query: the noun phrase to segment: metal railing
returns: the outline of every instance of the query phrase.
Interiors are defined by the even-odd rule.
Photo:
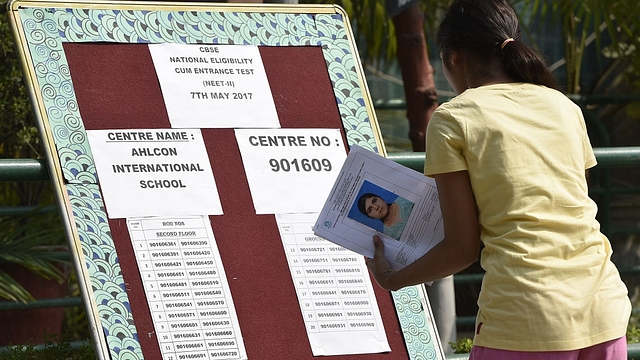
[[[594,150],[598,163],[598,168],[603,167],[611,168],[612,167],[625,167],[640,166],[640,147],[615,147],[613,148],[595,148]],[[425,156],[425,152],[398,152],[394,153],[389,153],[386,157],[392,160],[403,165],[418,171],[422,172],[424,164]]]
[[[0,159],[0,181],[10,182],[29,181],[45,181],[50,179],[46,161],[38,159]],[[640,166],[640,147],[619,147],[615,148],[598,148],[594,149],[598,164],[597,168],[612,168]],[[82,305],[82,300],[78,297],[56,299],[41,299],[25,304],[8,302],[0,303],[0,311],[14,309],[77,306]],[[388,154],[388,158],[396,162],[413,169],[422,172],[424,161],[425,153],[415,152],[399,152]],[[0,216],[15,215],[33,211],[35,207],[0,207]],[[466,274],[454,276],[455,283],[480,283],[483,274]],[[628,344],[628,359],[640,358],[640,344]],[[609,196],[619,190],[605,183],[606,187],[595,190],[604,196]],[[458,354],[456,355],[448,355],[446,359],[468,359],[468,354]],[[474,318],[463,318],[458,319],[458,324],[473,322]],[[55,211],[55,205],[39,209],[39,211]],[[629,270],[640,273],[640,268]],[[640,188],[631,190],[640,193]],[[640,233],[640,227],[635,230]]]
[[[50,181],[46,160],[40,159],[0,159],[0,181],[5,182],[15,182]],[[0,301],[0,311],[24,310],[31,309],[56,308],[83,306],[83,301],[81,297],[75,296],[70,297],[37,299],[26,303],[14,301]],[[27,214],[32,215],[58,211],[58,207],[54,205],[46,206],[0,206],[0,217],[4,217],[19,216]],[[89,341],[73,341],[68,344],[74,348],[89,345]],[[68,260],[70,256],[69,252],[60,252],[53,255],[62,260]],[[38,350],[42,350],[46,344],[13,344],[16,345],[33,345],[33,349]],[[10,352],[10,346],[0,346],[0,353]],[[59,334],[48,334],[54,336]]]

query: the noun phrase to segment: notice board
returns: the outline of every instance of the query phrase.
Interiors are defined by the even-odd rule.
[[[353,144],[386,155],[346,12],[333,5],[285,5],[151,2],[15,1],[9,3],[9,13],[21,55],[26,79],[46,148],[51,177],[60,205],[87,312],[97,357],[104,359],[174,359],[162,353],[160,334],[154,326],[149,289],[144,286],[130,223],[126,218],[110,216],[88,135],[105,130],[115,133],[153,133],[175,128],[167,111],[166,90],[161,88],[149,45],[170,44],[200,45],[202,50],[237,45],[256,47],[262,62],[280,129],[338,129],[345,153]],[[206,149],[207,163],[215,175],[215,185],[223,213],[204,217],[213,231],[244,343],[247,359],[313,359],[305,322],[275,216],[256,212],[234,126],[196,129]],[[444,357],[423,287],[416,286],[390,293],[373,286],[390,351],[348,355],[354,359],[439,359]],[[329,164],[318,161],[305,164],[286,163],[313,171]],[[151,156],[155,148],[139,147],[135,149]],[[182,351],[176,359],[195,358]],[[281,170],[284,163],[275,160],[271,165]],[[207,98],[223,92],[210,91]],[[283,190],[277,197],[288,197]],[[338,354],[328,358],[346,358]],[[299,150],[291,148],[292,157]]]

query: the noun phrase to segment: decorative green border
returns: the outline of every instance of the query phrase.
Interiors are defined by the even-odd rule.
[[[110,350],[112,359],[142,359],[143,356],[133,318],[117,254],[108,223],[108,221],[98,185],[94,184],[68,184],[66,187],[74,219],[91,284],[93,297],[100,317],[100,321]]]
[[[79,8],[49,8],[22,6],[18,10],[34,70],[52,137],[56,146],[82,249],[101,323],[113,359],[139,359],[143,358],[127,295],[97,182],[97,173],[77,103],[68,64],[62,46],[62,42],[171,43],[245,44],[268,46],[321,46],[349,145],[358,145],[375,152],[380,153],[361,85],[355,51],[351,46],[349,31],[341,13],[324,14],[214,11],[172,11],[158,10]],[[424,302],[410,288],[393,294],[411,359],[436,359],[430,355],[434,347],[424,308]]]
[[[442,349],[426,292],[423,286],[416,285],[408,287],[392,292],[392,294],[398,316],[403,333],[410,360],[427,360],[444,359],[444,354]]]

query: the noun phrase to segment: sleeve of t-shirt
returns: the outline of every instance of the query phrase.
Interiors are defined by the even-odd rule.
[[[436,174],[467,170],[467,165],[464,156],[465,143],[463,127],[448,111],[437,108],[427,126],[426,145],[426,155],[424,169],[424,175],[431,176]]]
[[[582,114],[581,110],[578,110],[579,112],[581,129],[583,136],[582,135],[583,141],[583,147],[585,162],[585,169],[589,169],[597,165],[597,161],[590,141],[586,127],[585,121]]]

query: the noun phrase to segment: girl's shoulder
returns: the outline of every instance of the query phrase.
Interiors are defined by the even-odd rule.
[[[458,100],[465,101],[476,101],[477,99],[503,97],[526,96],[538,95],[545,96],[558,96],[565,97],[562,93],[554,89],[541,85],[523,82],[516,82],[512,83],[505,83],[491,84],[468,89],[454,99],[459,98]]]
[[[517,83],[508,83],[492,84],[468,89],[448,101],[441,104],[438,108],[438,111],[455,113],[461,110],[465,112],[472,111],[481,111],[484,109],[502,108],[505,104],[524,104],[534,99],[538,101],[542,100],[556,103],[560,102],[564,102],[568,104],[573,103],[567,96],[557,90],[540,85],[528,83],[519,82]]]

